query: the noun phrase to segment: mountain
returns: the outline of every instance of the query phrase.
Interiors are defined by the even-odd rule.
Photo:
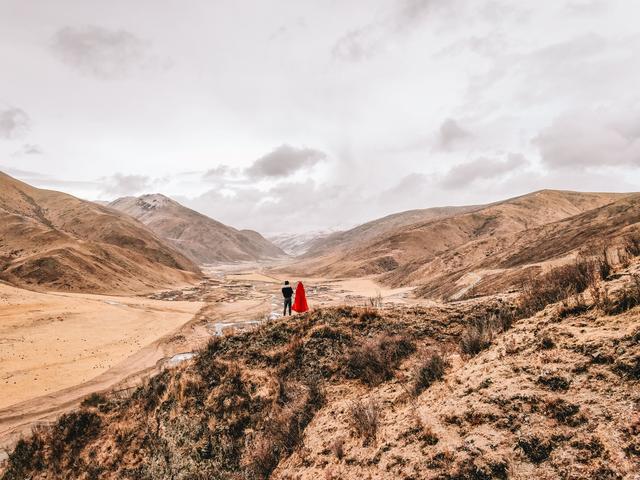
[[[332,251],[348,249],[372,240],[380,236],[408,225],[449,217],[454,215],[471,211],[481,208],[480,206],[464,206],[460,207],[441,207],[413,210],[392,214],[360,225],[349,230],[336,232],[329,235],[320,236],[308,244],[306,253],[308,257],[316,256],[332,252]]]
[[[391,229],[372,238],[364,236],[361,242],[353,232],[353,240],[336,248],[322,249],[315,257],[303,261],[295,268],[306,271],[311,275],[322,275],[340,277],[375,275],[382,283],[393,286],[419,286],[418,292],[424,296],[454,296],[470,289],[488,270],[504,268],[502,258],[516,255],[537,238],[537,228],[567,219],[568,224],[579,215],[617,201],[625,202],[626,194],[590,193],[545,190],[480,207],[471,207],[458,213]],[[564,241],[564,249],[558,250],[550,260],[560,258],[580,247]],[[594,227],[586,232],[596,241],[601,230]],[[532,262],[539,261],[542,250],[529,256]],[[477,270],[483,270],[482,274],[470,275]]]
[[[237,261],[251,261],[284,256],[284,252],[263,237],[257,232],[249,230],[237,230],[190,209],[161,194],[150,194],[137,197],[123,197],[110,203],[109,207],[127,214],[140,221],[180,252],[198,264]]]
[[[289,255],[298,256],[305,254],[313,245],[318,243],[327,237],[335,233],[330,230],[319,230],[321,231],[316,231],[301,233],[286,233],[275,235],[268,237],[271,242],[280,248]]]
[[[100,293],[142,292],[197,280],[202,276],[197,266],[181,254],[166,245],[143,225],[128,216],[105,207],[59,192],[35,188],[0,172],[0,279],[18,286]]]

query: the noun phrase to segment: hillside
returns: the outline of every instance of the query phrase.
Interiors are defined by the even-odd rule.
[[[0,172],[0,279],[17,286],[34,288],[101,293],[143,292],[197,280],[201,275],[196,265],[179,253],[167,246],[141,224],[126,215],[90,202],[59,192],[34,188]]]
[[[128,395],[91,395],[77,411],[61,416],[54,425],[35,429],[31,437],[18,442],[6,465],[3,480],[61,478],[142,479],[189,478],[254,479],[378,479],[417,478],[446,480],[510,478],[633,479],[640,467],[640,267],[636,261],[604,279],[593,275],[586,286],[579,283],[581,269],[551,271],[530,296],[502,297],[430,307],[401,307],[374,309],[342,307],[313,311],[296,319],[269,322],[250,332],[213,339],[195,358],[148,380]]]
[[[317,244],[323,239],[335,233],[336,232],[320,230],[322,231],[316,231],[301,233],[286,233],[273,235],[268,237],[270,241],[280,248],[286,253],[293,256],[299,256],[307,253],[312,246]]]
[[[462,207],[441,207],[413,210],[392,214],[363,224],[345,231],[336,232],[326,236],[322,236],[308,243],[306,250],[307,256],[311,257],[329,253],[339,250],[350,249],[371,241],[378,237],[392,232],[408,225],[440,219],[482,208],[481,206],[464,206]]]
[[[151,194],[138,197],[123,197],[110,203],[109,207],[125,213],[137,219],[183,254],[198,264],[235,261],[250,261],[283,256],[284,252],[256,232],[249,230],[237,230],[190,209],[163,195]]]
[[[583,193],[545,190],[444,217],[396,228],[371,240],[354,243],[348,250],[331,250],[314,258],[304,260],[296,269],[308,269],[312,274],[342,277],[374,275],[383,283],[394,286],[420,285],[419,293],[426,296],[441,296],[454,295],[477,281],[478,274],[470,275],[477,270],[488,270],[504,268],[500,258],[512,256],[536,243],[537,228],[566,220],[568,225],[582,213],[594,210],[615,201],[624,202],[625,195],[604,193]],[[543,251],[530,253],[531,263],[561,258],[581,246],[574,243],[562,242],[553,256],[543,255]],[[581,224],[585,236],[595,240],[602,231],[597,228],[591,229]],[[631,216],[619,228],[638,221]],[[456,284],[465,274],[467,283]],[[607,222],[606,218],[600,218],[600,222]],[[525,262],[517,265],[522,268]]]

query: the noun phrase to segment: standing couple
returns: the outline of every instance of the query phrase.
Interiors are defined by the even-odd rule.
[[[295,301],[292,305],[292,299],[294,292],[287,279],[284,283],[284,287],[282,288],[282,292],[284,299],[284,309],[283,316],[287,315],[287,307],[291,316],[291,310],[301,313],[308,311],[309,309],[306,298],[304,286],[302,282],[298,282],[295,293]]]

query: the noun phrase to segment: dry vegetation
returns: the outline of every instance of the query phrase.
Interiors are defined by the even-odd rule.
[[[59,478],[154,479],[372,478],[503,479],[514,477],[624,479],[640,469],[640,310],[640,280],[631,247],[628,260],[619,265],[603,265],[603,259],[584,258],[535,278],[519,297],[508,300],[484,299],[428,308],[335,308],[318,310],[295,319],[268,323],[248,333],[213,339],[194,360],[154,377],[127,397],[91,395],[80,408],[18,443],[7,464],[2,480]]]

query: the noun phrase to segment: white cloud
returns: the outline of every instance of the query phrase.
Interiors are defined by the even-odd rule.
[[[142,40],[132,33],[122,29],[112,30],[97,26],[90,26],[81,27],[65,27],[61,29],[54,35],[51,47],[56,56],[67,65],[83,73],[102,79],[114,79],[126,77],[137,69],[147,67],[154,61],[150,55],[148,43]]]
[[[30,117],[20,108],[11,107],[0,111],[0,139],[13,139],[24,135],[29,128],[30,124]]]
[[[606,109],[584,110],[585,109],[566,113],[558,117],[538,134],[533,141],[540,150],[543,164],[552,169],[563,168],[615,166],[622,167],[640,167],[640,110],[613,111]]]

